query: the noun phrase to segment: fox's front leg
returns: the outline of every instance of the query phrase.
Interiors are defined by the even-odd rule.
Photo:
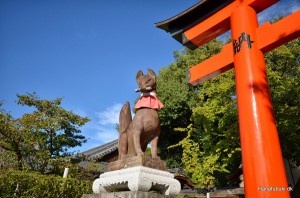
[[[151,142],[151,154],[152,158],[159,158],[159,156],[157,154],[158,146],[157,148],[158,142],[159,137],[157,135]]]
[[[142,131],[138,130],[133,134],[134,145],[137,156],[144,156],[144,153],[141,148],[140,138],[141,132]]]

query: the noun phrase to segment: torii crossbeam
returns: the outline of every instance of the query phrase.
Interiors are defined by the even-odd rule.
[[[258,13],[279,1],[280,0],[202,0],[197,4],[182,13],[164,21],[154,24],[158,27],[167,31],[177,40],[185,46],[191,49],[195,49],[231,29],[232,43],[225,45],[220,53],[190,68],[187,76],[189,84],[196,85],[218,75],[234,67],[235,71],[236,86],[242,154],[243,167],[245,186],[245,194],[247,198],[276,198],[283,198],[290,197],[282,156],[273,110],[267,79],[266,68],[263,53],[267,52],[279,46],[300,36],[300,10],[280,20],[272,25],[268,22],[258,27],[257,13]]]

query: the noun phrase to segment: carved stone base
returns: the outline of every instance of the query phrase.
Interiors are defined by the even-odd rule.
[[[96,193],[104,192],[123,191],[143,191],[141,192],[155,191],[165,195],[175,195],[179,193],[181,189],[181,186],[178,180],[174,179],[174,175],[168,172],[141,166],[134,167],[118,170],[107,172],[100,175],[100,178],[95,180],[93,184],[93,192]]]
[[[101,192],[98,194],[86,194],[81,197],[83,198],[175,198],[178,196],[174,195],[163,195],[151,192],[142,192],[138,191],[134,192],[128,191],[124,191],[126,192],[109,192],[111,193],[105,192]]]
[[[108,167],[108,171],[112,171],[121,169],[126,168],[138,166],[143,166],[155,169],[162,170],[166,170],[166,165],[164,161],[160,159],[153,158],[145,156],[136,156],[128,158],[127,158],[109,163]]]

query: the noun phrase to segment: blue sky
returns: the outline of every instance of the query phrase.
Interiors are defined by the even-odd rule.
[[[113,140],[118,137],[118,133],[115,129],[121,107],[127,100],[132,104],[138,94],[133,91],[136,87],[135,75],[140,68],[145,72],[149,67],[158,73],[159,69],[167,66],[174,61],[173,50],[181,50],[182,46],[167,33],[155,27],[154,23],[164,20],[173,16],[195,4],[198,0],[167,0],[163,1],[155,0],[149,1],[87,0],[0,0],[0,100],[7,100],[3,107],[15,117],[19,117],[25,112],[30,112],[30,110],[15,104],[16,94],[22,94],[35,92],[43,99],[52,99],[63,97],[62,107],[82,116],[88,116],[92,121],[81,128],[83,134],[88,138],[88,142],[76,150],[83,151]],[[259,20],[262,21],[287,12],[293,12],[300,8],[300,0],[283,0],[259,15]]]

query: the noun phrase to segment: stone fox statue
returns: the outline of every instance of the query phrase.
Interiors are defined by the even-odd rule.
[[[159,100],[156,95],[156,74],[150,69],[148,69],[148,74],[144,75],[140,69],[136,76],[136,80],[139,86],[136,90],[141,92],[141,96],[135,106],[136,113],[132,121],[130,106],[128,102],[123,106],[120,113],[119,122],[119,131],[120,133],[118,145],[119,153],[119,159],[123,159],[128,157],[139,156],[143,156],[149,142],[151,141],[151,152],[152,158],[159,158],[157,154],[157,148],[158,140],[160,133],[160,125],[159,118],[157,110],[162,108],[163,104]]]

